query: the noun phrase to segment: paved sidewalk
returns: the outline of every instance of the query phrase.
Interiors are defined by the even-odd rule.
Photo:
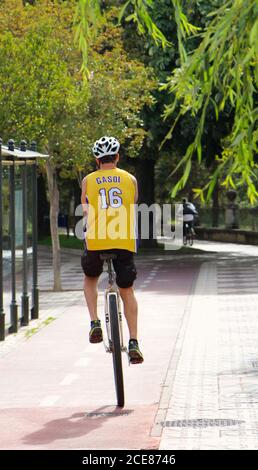
[[[124,356],[124,371],[126,391],[126,406],[122,411],[116,409],[111,359],[104,351],[103,345],[88,345],[88,322],[82,290],[74,290],[77,284],[80,289],[81,275],[78,269],[78,254],[65,254],[63,271],[72,278],[71,289],[61,293],[41,292],[41,318],[7,339],[0,347],[0,405],[1,449],[137,449],[158,448],[166,450],[189,449],[258,449],[258,261],[255,247],[241,246],[236,245],[227,253],[223,244],[214,244],[210,247],[206,244],[204,248],[215,254],[176,255],[172,254],[139,257],[137,262],[139,274],[136,285],[137,297],[140,305],[139,328],[145,359],[143,366],[129,367]],[[40,277],[46,289],[51,288],[46,261]],[[69,276],[64,278],[65,288],[69,287]],[[105,281],[105,274],[99,284],[102,291]],[[102,310],[102,296],[98,307]]]
[[[82,289],[84,275],[83,274],[80,261],[82,252],[82,250],[74,249],[63,249],[61,253],[61,274],[62,286],[63,290],[73,291],[77,291]],[[52,263],[52,255],[51,251],[49,247],[39,246],[39,285],[41,291],[47,291],[53,288],[53,270],[51,269]]]
[[[124,410],[116,409],[116,403],[111,355],[105,354],[103,344],[91,345],[88,341],[89,320],[86,310],[82,291],[70,291],[56,294],[52,292],[41,292],[41,318],[38,331],[33,331],[36,323],[32,322],[27,330],[21,330],[15,339],[7,338],[6,344],[0,346],[0,407],[1,449],[150,449],[159,447],[160,437],[151,436],[151,431],[159,405],[160,396],[167,370],[172,349],[184,315],[185,307],[194,279],[199,268],[199,261],[188,260],[175,262],[169,257],[142,257],[138,261],[139,274],[136,285],[137,296],[140,308],[139,323],[139,337],[145,360],[142,365],[128,367],[127,356],[123,357],[126,404]],[[103,320],[103,297],[99,296],[99,312]],[[24,331],[32,333],[28,340],[25,339]],[[127,343],[128,337],[126,325],[124,324],[125,338]],[[103,281],[99,284],[102,291]]]
[[[167,410],[162,414],[162,406],[159,411],[163,426],[162,429],[160,449],[258,449],[258,319],[257,315],[258,295],[258,263],[247,260],[230,260],[204,263],[201,268],[193,294],[189,300],[189,310],[185,316],[183,325],[175,349],[178,353],[172,356],[166,385],[169,391],[162,401]],[[157,435],[158,421],[153,432]]]

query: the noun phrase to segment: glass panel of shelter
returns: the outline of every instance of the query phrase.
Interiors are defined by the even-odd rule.
[[[2,178],[3,192],[3,198],[2,202],[3,212],[3,301],[4,311],[6,315],[5,322],[7,330],[11,324],[10,312],[11,294],[11,222],[10,199],[10,190],[11,186],[10,182],[12,162],[7,160],[2,160],[3,170]],[[20,321],[22,313],[21,308],[21,297],[23,289],[23,196],[22,174],[25,162],[21,161],[15,163],[15,183],[14,190],[15,212],[15,267],[16,289],[16,299],[18,306],[18,320]],[[35,162],[26,162],[27,168],[27,272],[29,303],[31,306],[32,274],[32,205],[33,201],[32,190],[32,182],[33,174],[32,165],[35,165]]]

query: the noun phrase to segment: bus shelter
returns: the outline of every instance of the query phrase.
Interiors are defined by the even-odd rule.
[[[19,148],[15,147],[14,140],[9,140],[7,145],[3,145],[0,139],[0,341],[4,341],[6,333],[17,333],[19,326],[28,326],[30,319],[37,319],[39,315],[38,261],[37,246],[38,242],[37,219],[37,174],[38,160],[48,158],[48,155],[37,152],[35,141],[27,148],[26,142],[22,141]]]

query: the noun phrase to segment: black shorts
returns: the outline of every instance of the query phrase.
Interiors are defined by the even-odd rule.
[[[135,268],[133,253],[127,250],[114,249],[110,250],[95,251],[85,250],[81,258],[81,264],[85,275],[89,277],[99,277],[103,270],[103,265],[104,261],[100,259],[100,253],[113,253],[117,255],[117,256],[113,261],[114,268],[116,273],[116,282],[118,287],[125,288],[131,287],[133,283],[137,276],[136,266]]]

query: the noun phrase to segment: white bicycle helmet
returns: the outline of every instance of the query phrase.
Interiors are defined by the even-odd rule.
[[[92,147],[93,155],[98,159],[104,157],[102,156],[111,155],[116,155],[118,152],[120,148],[120,144],[118,140],[116,139],[117,138],[104,136],[95,142],[93,148]]]

